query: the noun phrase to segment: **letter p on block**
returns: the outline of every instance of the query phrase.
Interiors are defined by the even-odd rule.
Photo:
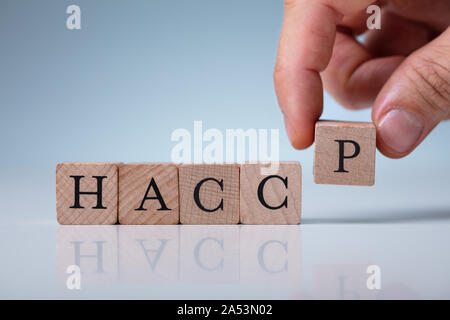
[[[375,167],[376,135],[375,126],[371,123],[361,122],[317,121],[315,131],[314,177],[315,183],[320,184],[351,185],[370,186],[374,185]]]

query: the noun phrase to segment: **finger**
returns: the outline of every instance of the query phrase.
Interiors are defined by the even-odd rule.
[[[382,9],[382,20],[383,26],[381,30],[373,30],[368,32],[363,45],[350,35],[337,33],[332,56],[328,66],[322,74],[325,89],[343,106],[350,109],[359,109],[370,107],[381,89],[390,76],[403,60],[403,55],[407,55],[430,41],[435,35],[435,31],[421,24],[397,16],[390,12]]]
[[[394,13],[399,16],[425,24],[440,32],[444,31],[449,26],[450,16],[450,1],[446,0],[388,0],[386,6],[386,10],[392,11]]]
[[[302,0],[285,0],[285,12],[278,53],[274,74],[275,89],[277,94],[279,104],[285,116],[285,122],[289,123],[288,135],[293,146],[298,149],[305,148],[312,144],[314,137],[314,124],[322,113],[323,91],[321,79],[319,74],[327,65],[331,56],[336,31],[336,27],[345,15],[350,15],[358,12],[370,5],[375,0],[318,0],[314,1]]]
[[[364,8],[357,12],[352,12],[352,14],[344,16],[339,24],[339,27],[342,27],[348,30],[350,34],[356,36],[365,33],[367,30],[367,22],[368,16],[367,7]],[[371,3],[376,5],[382,8],[386,5],[382,0],[378,0]]]
[[[366,10],[366,8],[363,9],[358,12],[348,16],[344,16],[342,20],[340,21],[339,26],[348,29],[352,35],[359,35],[367,31],[367,27],[366,22],[368,16]]]
[[[373,57],[378,57],[396,55],[406,56],[412,53],[412,52],[425,45],[430,41],[437,36],[436,32],[422,23],[403,18],[389,11],[382,9],[381,14],[382,28],[378,30],[372,30],[368,31],[364,39],[364,45]]]
[[[399,66],[404,57],[396,56],[373,59],[373,57],[364,46],[354,39],[352,36],[337,32],[331,60],[322,75],[325,88],[340,104],[349,109],[360,109],[370,107],[381,89],[395,69]]]
[[[447,55],[450,50],[450,27],[434,40],[408,57],[393,74],[381,91],[374,104],[372,118],[377,127],[377,145],[379,150],[387,156],[394,158],[400,158],[410,153],[430,132],[440,121],[450,118],[450,60]]]

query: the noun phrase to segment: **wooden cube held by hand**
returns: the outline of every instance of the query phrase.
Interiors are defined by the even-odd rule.
[[[371,123],[359,122],[325,121],[317,121],[315,131],[314,175],[314,180],[318,184],[358,185],[365,186],[370,186],[374,184],[375,168],[376,136],[375,126]]]

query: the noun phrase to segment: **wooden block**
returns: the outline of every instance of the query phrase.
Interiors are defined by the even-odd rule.
[[[152,164],[123,164],[119,166],[119,224],[161,224],[166,225],[179,223],[178,184],[178,173],[176,165],[172,164],[156,163]]]
[[[315,144],[314,177],[315,183],[322,184],[357,185],[361,185],[370,186],[374,184],[375,166],[376,136],[375,126],[371,123],[359,122],[323,121],[317,121],[315,131]]]
[[[117,223],[118,195],[118,164],[114,163],[61,163],[56,166],[56,200],[57,220],[60,224],[71,225],[109,225]]]
[[[280,162],[278,170],[276,173],[268,175],[261,175],[261,169],[267,165],[259,164],[244,164],[241,166],[240,179],[240,220],[242,224],[300,224],[301,208],[301,165],[297,162]]]
[[[239,165],[231,164],[191,164],[187,165],[180,165],[179,170],[180,213],[180,222],[183,224],[237,224],[239,221]]]

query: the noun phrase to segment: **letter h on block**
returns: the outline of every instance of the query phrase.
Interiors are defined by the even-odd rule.
[[[358,122],[324,121],[317,121],[315,131],[314,177],[315,183],[320,184],[355,185],[366,186],[370,186],[374,185],[375,165],[376,139],[376,132],[375,127],[372,123]]]
[[[114,163],[62,163],[57,165],[56,170],[56,199],[57,219],[60,224],[67,225],[108,225],[115,224],[117,220],[118,190],[118,166]]]

